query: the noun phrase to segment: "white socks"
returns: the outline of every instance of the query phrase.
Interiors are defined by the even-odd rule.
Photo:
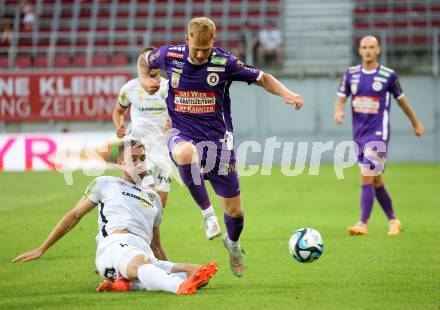
[[[227,236],[226,241],[231,247],[238,247],[240,245],[240,241],[239,240],[235,241],[230,240],[229,237],[230,236]]]
[[[181,283],[185,281],[181,278],[172,274],[170,274],[163,270],[157,267],[152,264],[144,264],[138,268],[138,278],[141,283],[143,288],[150,291],[155,291],[159,290],[173,293],[177,293]]]
[[[204,210],[201,210],[203,217],[206,218],[210,216],[215,216],[215,211],[213,207],[212,208],[212,204],[211,206]]]

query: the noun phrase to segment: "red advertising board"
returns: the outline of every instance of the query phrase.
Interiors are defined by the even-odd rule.
[[[10,72],[0,74],[0,121],[11,122],[57,120],[98,120],[111,119],[112,110],[117,102],[119,90],[123,84],[131,78],[131,73],[127,71],[94,71],[90,71],[58,72],[49,72],[45,71],[33,72]]]

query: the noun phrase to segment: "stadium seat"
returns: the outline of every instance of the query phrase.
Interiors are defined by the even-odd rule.
[[[103,67],[108,66],[108,59],[107,55],[101,54],[97,54],[99,55],[94,55],[92,58],[92,66],[95,67]]]
[[[34,59],[34,67],[39,68],[46,68],[48,65],[48,60],[46,55],[37,55]]]
[[[61,68],[65,68],[70,66],[70,60],[69,56],[65,55],[56,55],[54,59],[54,67]]]
[[[191,0],[192,8],[191,12],[187,11],[189,0],[160,0],[154,1],[154,12],[149,11],[152,5],[151,0],[78,0],[57,1],[53,0],[42,0],[41,3],[33,0],[35,12],[38,18],[35,24],[36,36],[32,35],[28,32],[17,34],[17,54],[26,54],[32,50],[38,53],[51,49],[55,49],[57,53],[70,53],[73,66],[80,67],[85,65],[84,54],[87,48],[92,48],[95,56],[91,62],[99,66],[107,66],[109,63],[114,66],[126,66],[135,50],[142,48],[147,39],[156,46],[172,43],[181,43],[188,17],[203,16],[208,11],[217,24],[218,30],[218,38],[224,38],[223,43],[227,47],[235,46],[242,20],[251,20],[255,31],[259,30],[260,18],[278,19],[280,15],[280,0],[267,0],[264,6],[261,0],[247,0],[248,7],[245,11],[241,0],[229,0],[229,5],[225,8],[223,0]],[[53,61],[42,55],[36,56],[34,60],[35,67],[43,68],[52,62],[56,68],[70,65],[70,56],[55,54]],[[4,0],[5,11],[16,11],[17,1]],[[29,67],[29,58],[16,59],[20,65],[25,67]],[[91,20],[97,4],[96,28]],[[115,53],[115,55],[108,58],[104,55],[95,55],[102,52]],[[166,21],[170,16],[174,20],[170,28]],[[225,18],[230,19],[226,22],[227,27],[221,27]],[[144,36],[149,30],[152,34],[151,38]],[[419,5],[416,12],[422,12],[423,6]],[[360,7],[365,7],[356,2],[356,10]],[[423,24],[419,22],[416,27],[424,28]],[[114,24],[111,20],[112,14],[116,17]],[[58,15],[58,22],[53,21]],[[112,38],[113,33],[117,34]],[[223,34],[229,32],[227,36]],[[133,10],[132,5],[136,6]],[[148,19],[152,16],[153,20]]]
[[[87,60],[86,55],[75,55],[73,58],[73,59],[72,63],[74,67],[86,67],[87,65]]]
[[[110,62],[112,66],[118,67],[123,66],[127,66],[128,64],[128,59],[127,55],[121,54],[117,55],[112,55],[110,59]]]
[[[20,55],[16,57],[15,63],[16,67],[21,68],[29,68],[33,65],[32,64],[31,56],[25,55]]]
[[[8,56],[0,56],[0,68],[8,68]]]

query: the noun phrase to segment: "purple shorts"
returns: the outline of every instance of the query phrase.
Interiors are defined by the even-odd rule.
[[[221,146],[216,145],[212,141],[212,147],[209,151],[208,147],[200,149],[199,145],[193,139],[180,135],[172,137],[169,141],[168,147],[170,154],[170,156],[174,163],[177,165],[172,156],[172,150],[177,144],[183,141],[191,142],[192,144],[196,145],[199,155],[203,179],[209,180],[216,194],[225,198],[232,198],[240,195],[240,187],[238,175],[236,168],[236,158],[233,150],[222,150]]]
[[[374,170],[382,168],[383,169],[385,164],[387,155],[388,147],[388,141],[384,141],[379,139],[370,138],[368,139],[359,139],[354,141],[359,147],[357,155],[358,157],[358,162],[361,164],[368,165],[370,166],[370,170]]]

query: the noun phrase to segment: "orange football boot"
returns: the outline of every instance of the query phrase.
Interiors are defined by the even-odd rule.
[[[118,292],[126,291],[130,291],[131,286],[130,281],[124,278],[120,277],[114,282],[110,280],[106,279],[100,284],[96,290],[96,291],[101,292],[120,291]]]
[[[389,226],[388,235],[391,236],[399,235],[402,228],[400,221],[398,219],[394,219],[389,221]]]
[[[353,226],[348,227],[347,230],[348,231],[350,235],[367,235],[368,233],[367,225],[364,223],[360,221],[358,223]]]
[[[185,295],[194,294],[199,287],[205,283],[211,278],[215,275],[218,269],[218,264],[215,262],[211,262],[201,266],[197,271],[197,272],[192,275],[186,280],[182,282],[177,292],[178,295]]]

